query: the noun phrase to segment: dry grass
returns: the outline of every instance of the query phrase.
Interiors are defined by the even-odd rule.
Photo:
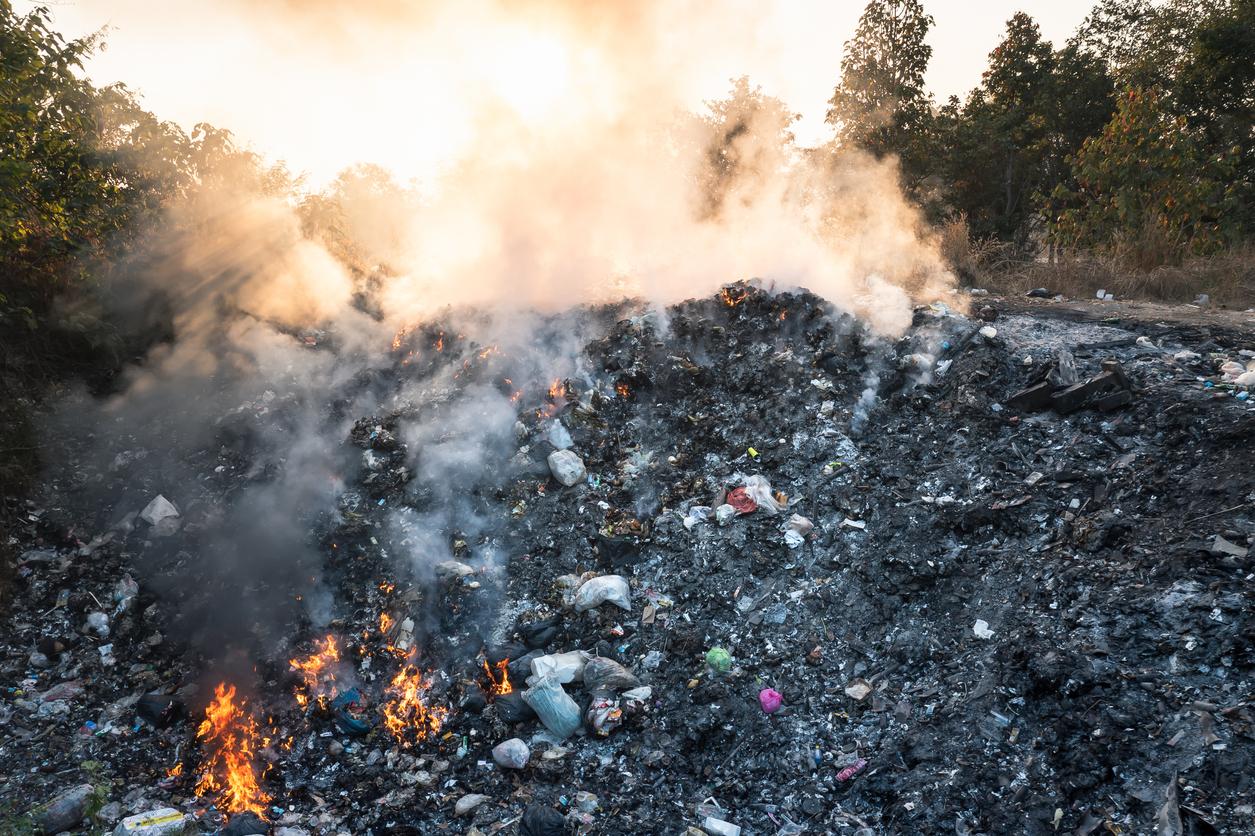
[[[1243,309],[1255,306],[1255,243],[1247,243],[1211,256],[1187,258],[1179,263],[1147,267],[1138,265],[1156,262],[1143,247],[1122,257],[1070,256],[1050,261],[1028,261],[1018,257],[1005,245],[995,242],[970,241],[965,220],[960,218],[944,224],[937,232],[941,254],[966,286],[982,287],[1005,294],[1022,294],[1038,286],[1072,298],[1093,297],[1100,288],[1112,293],[1118,298],[1176,303],[1193,302],[1199,294],[1208,294],[1213,304]]]
[[[1072,298],[1093,297],[1100,288],[1114,294],[1117,298],[1175,303],[1191,303],[1201,294],[1207,294],[1213,304],[1244,309],[1255,305],[1255,247],[1247,246],[1208,257],[1193,258],[1179,265],[1166,265],[1147,270],[1127,266],[1114,259],[1068,258],[1049,263],[1041,262],[1024,263],[1011,268],[985,274],[986,284],[990,289],[1006,293],[1023,293],[1040,286]]]

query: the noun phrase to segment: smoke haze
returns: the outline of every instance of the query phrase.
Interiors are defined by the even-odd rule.
[[[203,544],[195,577],[233,592],[219,597],[209,612],[185,611],[189,632],[208,653],[221,645],[228,624],[274,648],[297,601],[312,624],[327,624],[336,608],[319,589],[322,557],[310,534],[318,523],[356,512],[369,498],[345,493],[362,466],[345,449],[355,417],[397,415],[413,507],[393,511],[381,546],[420,578],[449,555],[452,535],[466,536],[477,561],[491,567],[500,557],[503,514],[480,500],[478,490],[511,474],[517,404],[497,383],[507,374],[518,391],[535,391],[554,379],[589,374],[578,357],[586,321],[572,307],[633,297],[654,306],[712,293],[728,282],[754,277],[778,289],[806,287],[890,337],[909,326],[913,302],[949,296],[952,283],[917,212],[897,189],[895,162],[826,149],[808,151],[785,144],[791,115],[742,83],[737,104],[693,115],[689,98],[724,51],[750,47],[773,23],[747,4],[715,9],[707,3],[587,3],[479,0],[467,3],[309,3],[240,4],[239,14],[257,15],[265,32],[327,67],[302,80],[282,107],[317,109],[322,83],[352,85],[367,105],[413,113],[412,129],[390,138],[403,159],[407,143],[440,137],[442,165],[411,186],[384,167],[348,172],[326,189],[355,250],[352,260],[311,227],[299,204],[246,180],[202,190],[172,210],[170,221],[106,287],[105,305],[142,323],[155,309],[167,318],[171,336],[128,372],[115,394],[103,401],[75,400],[57,420],[86,436],[131,490],[92,498],[115,516],[143,506],[146,496],[161,492],[182,508]],[[447,349],[413,337],[415,368],[445,349],[444,365],[429,374],[392,376],[395,338],[437,318],[450,329]],[[151,578],[186,585],[190,563],[158,542],[147,556]],[[397,79],[435,71],[443,81],[439,100],[407,100]],[[389,66],[349,66],[345,45],[368,41]],[[478,382],[457,377],[471,366],[484,372]]]

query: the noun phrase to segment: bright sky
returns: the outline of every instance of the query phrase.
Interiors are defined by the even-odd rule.
[[[300,32],[260,21],[256,8],[283,6],[289,15],[316,14],[321,0],[17,0],[19,13],[37,5],[51,6],[56,27],[71,38],[108,26],[108,49],[90,62],[89,73],[98,84],[122,81],[140,93],[146,108],[187,128],[200,120],[231,129],[245,144],[273,159],[280,158],[318,183],[348,163],[379,160],[409,177],[445,161],[474,128],[465,120],[431,117],[456,110],[459,93],[445,82],[449,69],[422,48],[406,49],[402,40],[387,44],[388,33],[336,32],[333,60]],[[744,74],[803,115],[795,132],[803,143],[823,141],[830,133],[823,121],[826,102],[839,75],[841,47],[856,25],[863,2],[844,0],[717,0],[712,7],[724,18],[746,14],[755,21],[752,38],[703,57],[697,64],[695,88],[685,92],[696,102],[725,94],[729,78]],[[961,97],[976,84],[1006,21],[1018,8],[1036,18],[1046,38],[1060,45],[1088,13],[1093,0],[1026,0],[1017,6],[996,0],[924,0],[937,22],[928,39],[934,50],[926,82],[940,102],[953,93]],[[486,48],[477,43],[448,47],[462,73],[468,49],[497,56],[475,79],[507,97],[533,80],[516,72],[521,63],[539,64],[532,74],[561,69],[545,65],[566,58],[540,45],[521,43],[500,36]],[[362,0],[339,8],[403,8],[410,0]]]

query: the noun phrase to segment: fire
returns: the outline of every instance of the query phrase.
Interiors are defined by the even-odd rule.
[[[438,336],[437,340],[434,347],[437,352],[442,352],[444,347],[444,333],[445,332],[441,331]]]
[[[379,632],[386,635],[391,629],[395,623],[395,619],[386,612],[381,612],[379,619]]]
[[[447,709],[439,706],[428,706],[425,699],[432,684],[414,664],[406,664],[394,677],[385,692],[388,698],[382,708],[385,726],[395,739],[407,746],[439,732],[447,715]]]
[[[615,389],[618,396],[625,399],[631,396],[631,390],[629,385],[624,382],[619,382],[615,384]]]
[[[489,682],[488,695],[494,697],[512,693],[514,689],[510,681],[507,668],[510,660],[508,658],[500,661],[494,666],[490,666],[487,660],[482,663]]]
[[[334,692],[334,684],[336,680],[334,665],[341,660],[340,651],[334,636],[329,635],[320,642],[315,642],[316,651],[304,659],[290,659],[290,668],[301,676],[303,681],[295,696],[298,703],[301,707],[307,706],[311,698],[316,698],[320,703],[325,703],[328,694]]]
[[[175,766],[166,771],[166,780],[173,780],[182,776],[184,769],[184,764],[180,762],[175,764]]]
[[[213,795],[216,805],[230,813],[250,811],[262,817],[271,797],[261,789],[256,760],[263,738],[256,721],[247,711],[244,699],[236,700],[236,687],[223,682],[217,685],[214,699],[206,709],[205,718],[198,728],[197,738],[202,741],[204,755],[198,780],[194,792],[199,797]]]
[[[566,386],[563,380],[559,379],[555,379],[550,385],[548,391],[548,396],[551,401],[556,401],[566,396]]]
[[[748,298],[748,290],[738,287],[724,287],[719,293],[724,304],[730,307],[735,307],[739,305]]]

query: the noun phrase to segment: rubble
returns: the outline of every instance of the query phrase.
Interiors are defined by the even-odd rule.
[[[1092,321],[1054,303],[997,299],[997,329],[949,309],[921,308],[907,333],[884,338],[813,296],[744,285],[735,305],[716,297],[672,306],[664,319],[633,305],[581,311],[580,366],[534,392],[502,384],[509,367],[477,367],[484,345],[457,354],[451,327],[443,347],[353,377],[320,405],[335,443],[317,456],[318,489],[337,490],[334,511],[286,521],[306,533],[316,563],[299,571],[248,574],[256,555],[215,551],[235,500],[256,483],[281,485],[287,462],[261,448],[249,423],[293,426],[309,407],[277,395],[226,408],[181,462],[193,479],[146,469],[163,455],[97,461],[66,439],[73,466],[35,497],[8,500],[15,554],[3,640],[0,740],[1,803],[23,816],[70,792],[74,829],[101,802],[97,825],[143,834],[135,819],[178,813],[192,832],[254,827],[276,834],[564,832],[939,833],[1153,832],[1161,819],[1185,832],[1249,831],[1255,743],[1250,687],[1255,478],[1244,451],[1255,428],[1255,411],[1239,384],[1255,346],[1250,330],[1122,315]],[[258,735],[246,761],[268,801],[231,811],[223,794],[196,789],[212,745],[198,730],[222,680],[239,681]],[[442,413],[462,390],[500,388],[509,411],[503,435],[482,446],[485,465],[440,497],[422,467],[456,469],[463,460],[438,447],[469,422]],[[141,511],[178,484],[179,525],[162,538]],[[331,635],[342,652],[337,664],[299,668]],[[394,735],[385,712],[400,708],[410,725]],[[238,557],[228,581],[203,572]],[[318,358],[336,343],[331,333],[306,349]],[[154,424],[144,441],[176,431]]]

